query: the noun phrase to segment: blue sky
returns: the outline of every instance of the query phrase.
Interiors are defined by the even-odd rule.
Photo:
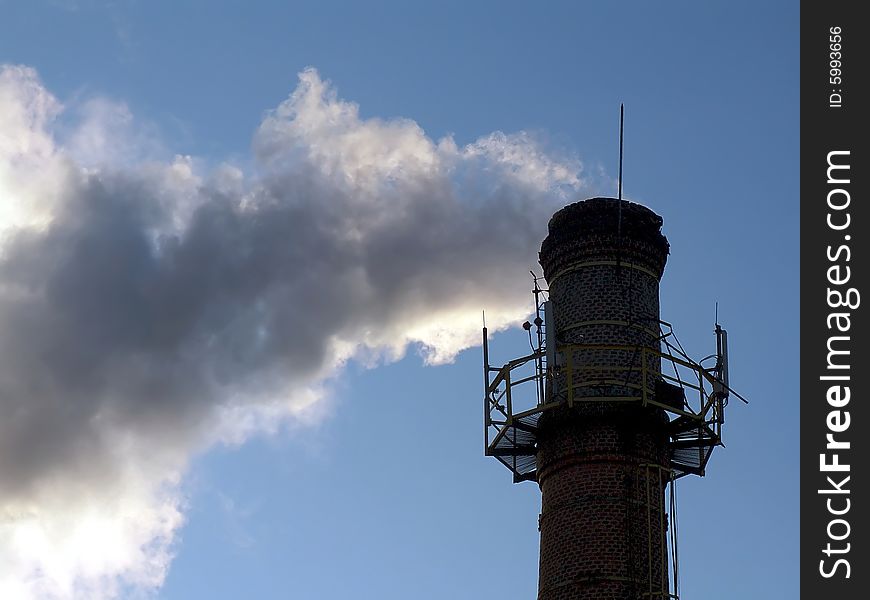
[[[619,102],[626,103],[625,195],[661,213],[672,250],[662,283],[662,318],[672,323],[689,353],[699,358],[714,351],[713,305],[730,335],[732,385],[752,401],[748,407],[733,402],[724,433],[726,448],[715,451],[705,478],[684,478],[678,486],[682,598],[786,598],[798,596],[798,230],[798,8],[796,3],[496,2],[161,2],[64,0],[24,3],[0,0],[0,63],[32,67],[45,89],[66,107],[57,119],[58,133],[79,127],[91,110],[103,115],[123,106],[136,126],[104,129],[104,135],[128,137],[135,148],[112,165],[117,171],[145,161],[172,163],[174,155],[191,156],[196,171],[207,175],[226,162],[246,173],[277,168],[254,164],[262,147],[252,142],[265,117],[297,88],[297,75],[310,66],[333,85],[339,99],[358,104],[360,122],[414,121],[433,144],[450,135],[460,149],[497,132],[525,132],[555,165],[583,165],[581,193],[615,194]],[[183,524],[173,529],[171,562],[162,585],[150,593],[160,600],[261,598],[531,598],[536,594],[539,494],[535,484],[512,485],[509,473],[482,453],[480,347],[464,349],[448,364],[426,365],[413,340],[402,338],[410,346],[401,358],[352,356],[331,370],[311,412],[264,432],[260,423],[231,442],[188,447],[178,486]],[[525,340],[515,328],[495,335],[491,342],[495,362],[524,353]],[[537,254],[517,250],[503,267],[523,290]],[[501,302],[475,290],[461,307],[477,324],[480,310]],[[316,289],[296,310],[317,311]],[[127,580],[119,597],[134,594]]]

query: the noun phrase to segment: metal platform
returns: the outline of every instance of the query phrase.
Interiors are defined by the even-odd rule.
[[[717,354],[707,358],[716,358],[715,367],[707,368],[687,356],[677,341],[669,324],[661,321],[659,341],[661,351],[646,347],[582,344],[560,345],[555,350],[563,357],[558,368],[564,389],[554,392],[553,377],[555,370],[547,365],[548,351],[542,345],[529,355],[513,360],[500,367],[489,366],[487,333],[484,327],[484,370],[486,389],[484,401],[484,433],[486,454],[495,457],[512,472],[514,482],[537,481],[536,464],[538,421],[544,412],[558,406],[607,402],[630,403],[661,408],[669,415],[671,478],[676,479],[690,474],[702,476],[714,448],[722,444],[722,425],[730,389],[727,385],[727,350],[724,331],[717,325]],[[610,369],[605,377],[590,378],[590,371],[601,371],[600,367],[589,369],[571,363],[571,358],[577,350],[612,350],[625,351],[635,358],[628,364]],[[640,383],[629,383],[629,373],[640,378]],[[661,362],[661,370],[650,369],[647,365]],[[598,394],[590,395],[589,390],[600,390]]]

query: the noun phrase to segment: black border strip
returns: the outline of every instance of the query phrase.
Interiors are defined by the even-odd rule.
[[[870,25],[858,16],[859,3],[814,1],[801,4],[801,128],[800,175],[801,295],[800,410],[801,592],[804,597],[847,600],[867,598],[870,567],[867,549],[868,480],[867,457],[870,453],[870,417],[866,407],[870,401],[870,365],[867,348],[870,343],[866,316],[870,308],[867,244],[870,233],[870,199],[867,188],[867,122],[870,118],[866,82],[870,58],[867,46]]]

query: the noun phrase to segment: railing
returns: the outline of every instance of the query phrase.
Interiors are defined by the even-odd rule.
[[[557,365],[544,369],[535,368],[534,373],[523,373],[519,371],[534,361],[544,361],[545,351],[539,351],[511,361],[499,368],[486,366],[487,385],[485,399],[486,427],[511,425],[513,421],[565,403],[571,406],[578,402],[631,402],[660,407],[673,414],[713,426],[717,435],[721,435],[722,409],[721,397],[713,390],[718,380],[708,370],[692,360],[644,346],[593,344],[571,344],[559,346],[557,352]],[[626,365],[575,365],[576,356],[592,351],[616,351],[631,352],[636,358]],[[531,382],[539,383],[543,376],[545,383],[545,393],[542,402],[527,397],[516,412],[514,407],[518,386]],[[682,406],[664,402],[656,396],[656,382],[664,382],[683,390],[685,401]],[[597,386],[614,386],[630,392],[622,395],[585,395],[581,392]],[[656,361],[661,361],[663,369],[649,368]],[[488,432],[485,439],[489,448]]]

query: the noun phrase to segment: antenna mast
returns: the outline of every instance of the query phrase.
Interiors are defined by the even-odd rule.
[[[620,104],[619,146],[618,188],[618,214],[617,237],[618,250],[616,259],[618,271],[621,261],[621,254],[622,246],[621,235],[622,213],[622,190],[623,168],[623,141],[624,119],[624,103]]]
[[[619,157],[618,180],[618,199],[622,201],[623,161],[623,143],[624,121],[624,103],[621,103],[620,108],[620,117],[619,140]],[[621,216],[621,203],[620,205],[620,218]]]

